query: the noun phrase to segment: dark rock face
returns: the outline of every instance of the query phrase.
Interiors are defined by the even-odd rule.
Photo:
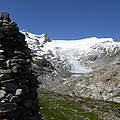
[[[0,19],[0,120],[4,119],[13,120],[40,120],[41,118],[39,114],[38,113],[39,109],[37,97],[37,93],[36,91],[38,87],[37,77],[35,73],[32,71],[31,66],[31,60],[30,50],[27,46],[25,40],[25,36],[21,33],[19,31],[17,26],[15,22],[10,22],[12,21],[7,20],[7,18],[3,19],[4,18]],[[1,16],[4,17],[4,16],[5,15]]]

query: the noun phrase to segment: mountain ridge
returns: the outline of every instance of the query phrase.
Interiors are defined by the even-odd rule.
[[[68,41],[60,40],[52,40],[47,34],[39,35],[35,35],[27,32],[27,36],[25,30],[23,33],[26,37],[26,42],[28,43],[28,47],[31,49],[33,56],[33,67],[38,74],[38,80],[42,83],[41,87],[48,90],[55,91],[65,94],[70,94],[71,96],[74,91],[76,95],[81,96],[81,92],[79,92],[83,89],[85,90],[84,94],[82,94],[83,97],[88,97],[96,99],[100,99],[105,100],[110,99],[114,101],[116,101],[116,97],[113,97],[116,95],[120,93],[119,83],[120,85],[119,75],[115,76],[114,75],[114,73],[118,74],[119,73],[120,55],[120,42],[116,42],[111,38],[101,38],[97,39],[96,37],[79,40]],[[111,81],[110,88],[106,89],[105,81],[109,81],[109,79],[113,81],[116,81],[118,85],[117,86],[113,88],[112,83]],[[80,83],[78,88],[75,86],[77,86],[76,82],[77,80],[79,84]],[[90,86],[90,90],[85,89],[88,86]],[[102,71],[103,75],[99,75],[99,72]],[[70,91],[70,89],[73,85],[72,91]],[[98,83],[95,79],[99,79]],[[85,79],[82,82],[81,79]],[[112,92],[108,92],[112,89]],[[116,71],[116,67],[117,69],[119,71]],[[103,79],[106,78],[104,82]],[[99,92],[94,92],[97,90]],[[118,99],[118,103],[119,101],[119,96]],[[112,78],[109,77],[113,76]],[[90,77],[93,76],[93,78]],[[93,82],[90,81],[92,80]]]
[[[53,40],[46,34],[38,35],[32,34],[28,32],[22,31],[23,34],[25,34],[27,43],[28,43],[28,47],[31,49],[34,54],[35,55],[40,56],[44,54],[48,54],[48,52],[52,52],[53,56],[54,56],[53,58],[54,60],[54,57],[61,57],[59,58],[63,60],[67,59],[69,63],[72,59],[77,62],[79,62],[78,66],[83,65],[89,67],[90,67],[89,62],[89,61],[91,62],[90,65],[94,61],[100,57],[102,57],[109,54],[113,52],[113,51],[116,52],[119,51],[120,43],[120,42],[116,42],[111,38],[97,38],[95,37],[78,40],[73,40],[68,41],[62,40]],[[117,49],[114,51],[114,48]],[[70,65],[72,66],[74,65]],[[74,67],[76,67],[75,65]],[[89,65],[86,65],[87,64]]]

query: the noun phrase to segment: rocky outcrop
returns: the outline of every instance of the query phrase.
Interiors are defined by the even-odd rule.
[[[106,66],[100,69],[98,69],[92,72],[85,74],[82,75],[76,78],[74,78],[68,81],[62,85],[57,86],[55,90],[54,88],[55,91],[60,93],[69,94],[73,96],[79,96],[91,98],[102,100],[105,100],[119,102],[120,90],[120,65],[118,64],[114,64],[112,65]]]
[[[16,25],[14,26],[13,26],[9,23],[4,24],[1,24],[0,29],[0,119],[19,120],[39,120],[41,119],[39,113],[38,115],[39,108],[38,104],[37,93],[36,91],[38,87],[37,77],[35,73],[31,68],[31,64],[32,58],[30,54],[31,51],[30,50],[27,45],[25,41],[25,36],[21,33],[19,31]]]

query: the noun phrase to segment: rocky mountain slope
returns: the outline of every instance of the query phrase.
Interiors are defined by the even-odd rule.
[[[92,72],[85,74],[84,74],[80,76],[75,79],[72,79],[68,81],[62,85],[57,86],[54,90],[57,92],[71,95],[72,96],[81,96],[91,98],[103,100],[106,100],[118,102],[120,103],[120,65],[118,64],[114,64],[112,65],[106,66],[102,68],[96,70]]]
[[[120,92],[120,64],[119,66],[120,60],[120,42],[116,42],[111,38],[94,38],[96,37],[86,39],[65,41],[66,40],[53,40],[49,38],[47,34],[37,35],[35,35],[25,31],[22,31],[23,34],[25,34],[27,43],[28,43],[28,47],[32,50],[32,56],[34,56],[33,63],[33,67],[38,74],[38,78],[41,83],[42,81],[42,87],[49,90],[53,90],[61,93],[80,96],[87,97],[104,100],[111,100],[119,102],[120,101],[118,96]]]

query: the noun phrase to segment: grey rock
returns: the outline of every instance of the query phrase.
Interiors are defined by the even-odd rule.
[[[17,103],[21,102],[21,100],[18,96],[12,96],[10,100],[8,101],[13,103]]]
[[[114,97],[108,100],[111,101],[115,102],[120,103],[120,97],[118,96],[119,97]]]
[[[8,74],[12,73],[11,69],[4,69],[6,70],[0,69],[0,74]]]
[[[18,96],[23,94],[22,89],[17,89],[15,95]]]
[[[4,97],[5,97],[6,92],[4,90],[0,90],[0,99]]]

